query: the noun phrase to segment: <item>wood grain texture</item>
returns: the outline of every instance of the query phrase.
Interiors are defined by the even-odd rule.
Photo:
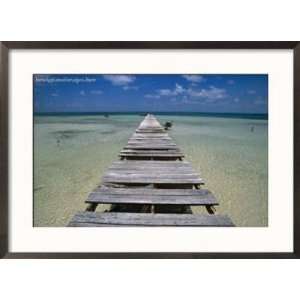
[[[140,157],[140,158],[144,157],[151,158],[151,157],[156,158],[154,157],[163,158],[183,158],[184,156],[183,154],[177,153],[157,153],[151,152],[153,153],[120,153],[119,156],[122,157]]]
[[[133,166],[137,167],[139,166],[146,167],[151,166],[156,167],[154,166],[161,167],[176,167],[187,166],[192,167],[190,163],[186,161],[175,162],[173,161],[136,161],[133,160],[129,161],[116,161],[111,165],[126,166]]]
[[[180,154],[184,155],[179,150],[175,148],[176,149],[124,149],[119,152],[122,153],[130,153],[147,154],[170,154],[174,153],[176,154]]]
[[[188,226],[221,227],[230,227],[235,226],[230,219],[224,215],[211,215],[179,214],[163,214],[141,213],[106,213],[84,212],[79,212],[72,219],[68,226],[71,227],[78,227],[76,226],[84,227],[113,226]]]
[[[148,176],[143,177],[139,175],[135,176],[129,176],[125,175],[123,176],[119,175],[121,176],[104,176],[103,179],[103,183],[109,183],[130,184],[142,184],[146,185],[153,184],[169,184],[173,185],[177,184],[181,185],[188,184],[204,184],[203,180],[197,176],[184,176],[178,175],[161,177],[159,176]]]
[[[209,190],[205,189],[186,189],[182,188],[178,189],[174,188],[175,189],[170,189],[148,188],[114,188],[103,186],[100,187],[95,189],[94,188],[93,192],[100,192],[103,194],[111,194],[122,195],[126,194],[131,195],[162,195],[177,196],[175,195],[182,196],[188,196],[205,197],[212,194]]]
[[[115,188],[99,188],[90,193],[85,203],[124,203],[147,204],[170,204],[179,205],[177,204],[186,205],[219,205],[216,199],[211,192],[205,189],[198,190],[188,189],[145,189],[139,188],[135,189],[133,188],[129,189]]]

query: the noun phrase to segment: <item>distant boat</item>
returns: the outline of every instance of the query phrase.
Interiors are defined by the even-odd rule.
[[[104,117],[107,118],[109,117],[109,114],[104,114]]]

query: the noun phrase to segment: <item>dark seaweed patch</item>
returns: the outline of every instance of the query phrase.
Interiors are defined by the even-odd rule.
[[[89,133],[94,131],[92,130],[64,130],[60,131],[56,131],[51,133],[57,138],[62,139],[68,139],[73,138],[79,135],[85,133]]]
[[[38,186],[34,188],[34,192],[37,191],[38,191],[44,188],[43,184],[42,186]]]
[[[109,134],[113,134],[116,133],[116,130],[109,130],[105,131],[102,131],[101,134],[105,135]]]

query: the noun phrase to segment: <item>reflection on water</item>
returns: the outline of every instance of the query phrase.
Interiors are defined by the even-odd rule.
[[[34,226],[65,226],[74,213],[85,208],[84,202],[89,192],[99,184],[103,174],[113,161],[118,159],[118,153],[144,117],[139,115],[112,115],[108,118],[104,116],[88,116],[35,116],[34,142]],[[267,139],[267,120],[204,117],[196,116],[157,116],[162,124],[167,121],[173,121],[173,126],[169,133],[183,150],[187,159],[206,181],[206,188],[211,189],[221,203],[216,212],[228,214],[237,226],[267,226],[267,152],[268,148]],[[201,208],[192,208],[196,212],[201,212]],[[102,206],[103,211],[108,206]]]

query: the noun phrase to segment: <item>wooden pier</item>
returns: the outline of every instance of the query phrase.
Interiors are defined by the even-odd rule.
[[[104,175],[100,186],[90,193],[86,201],[87,205],[86,211],[77,213],[67,226],[80,227],[116,226],[235,226],[228,216],[216,214],[215,206],[220,204],[209,190],[200,187],[205,183],[193,169],[189,162],[183,161],[184,155],[170,136],[153,115],[148,114],[139,126],[119,155],[121,160],[114,162]],[[206,214],[192,214],[191,206],[205,206]],[[96,212],[97,206],[102,204],[111,204],[109,211],[101,212]]]

